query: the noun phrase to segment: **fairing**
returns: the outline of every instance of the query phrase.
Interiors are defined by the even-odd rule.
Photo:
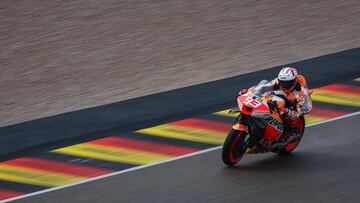
[[[280,137],[283,131],[283,125],[282,120],[278,112],[270,109],[268,105],[268,101],[275,101],[279,107],[283,107],[285,105],[285,101],[281,98],[273,94],[267,94],[263,91],[256,91],[250,90],[247,94],[241,95],[237,98],[238,105],[240,110],[242,114],[248,115],[254,117],[263,119],[267,124],[264,130],[264,135],[263,140],[269,142],[274,141]],[[234,124],[233,129],[244,129],[244,127]]]

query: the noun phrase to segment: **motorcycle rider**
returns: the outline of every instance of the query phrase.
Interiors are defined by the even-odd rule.
[[[288,127],[284,128],[284,132],[280,139],[287,139],[289,136],[298,134],[297,119],[301,116],[308,113],[312,110],[312,103],[306,81],[304,77],[298,73],[297,69],[292,67],[286,67],[282,68],[277,77],[271,81],[263,85],[258,86],[254,89],[260,90],[262,88],[266,87],[272,90],[275,95],[279,96],[284,99],[286,103],[285,107],[279,108],[279,113],[282,115],[283,123]],[[240,95],[246,93],[248,89],[244,89],[239,92]]]

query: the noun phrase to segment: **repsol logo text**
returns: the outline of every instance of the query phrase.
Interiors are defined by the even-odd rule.
[[[265,119],[266,122],[274,127],[280,131],[284,130],[283,129],[283,127],[282,123],[272,117],[269,117]]]

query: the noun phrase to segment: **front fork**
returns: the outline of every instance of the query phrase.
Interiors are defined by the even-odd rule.
[[[243,146],[240,146],[240,148],[247,148],[247,146],[249,142],[250,135],[249,131],[248,126],[244,125],[245,124],[240,123],[241,117],[241,113],[236,119],[234,122],[233,126],[231,127],[235,130],[242,132],[244,132],[246,137],[244,139]],[[248,153],[249,149],[247,149],[245,153]]]
[[[263,151],[265,147],[264,148],[262,147],[256,146],[258,145],[253,143],[254,142],[257,143],[256,141],[252,140],[252,143],[254,144],[250,144],[253,146],[249,147],[249,142],[254,138],[251,138],[252,133],[251,132],[252,130],[247,126],[243,124],[242,123],[242,117],[241,112],[238,117],[235,120],[232,127],[235,130],[242,131],[246,133],[245,144],[246,142],[246,148],[247,148],[245,153],[248,154],[250,154],[263,152],[265,151]],[[263,136],[263,133],[262,134]]]
[[[235,120],[232,127],[234,130],[243,131],[247,133],[248,135],[249,131],[249,130],[247,126],[241,123],[241,115],[242,117],[241,112],[238,117]],[[232,109],[231,109],[229,113],[231,114]]]

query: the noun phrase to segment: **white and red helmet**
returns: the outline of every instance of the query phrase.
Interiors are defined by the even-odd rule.
[[[296,85],[298,72],[296,68],[288,67],[284,67],[286,68],[282,68],[278,75],[277,79],[278,79],[280,89],[283,90],[290,90],[294,89],[295,85]]]

